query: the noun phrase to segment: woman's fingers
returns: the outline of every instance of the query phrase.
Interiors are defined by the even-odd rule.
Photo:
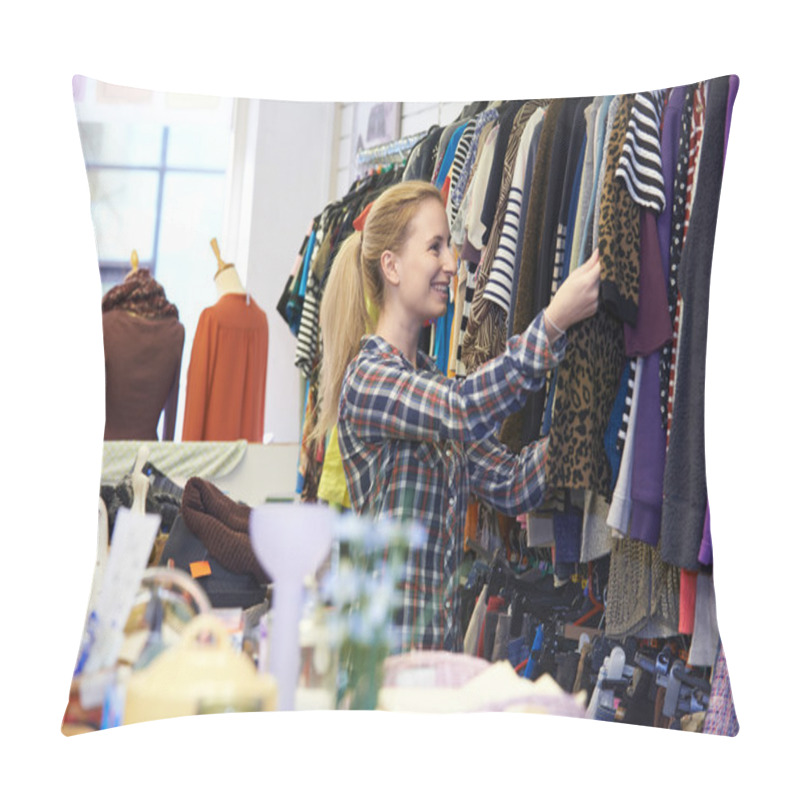
[[[585,279],[583,299],[586,304],[582,315],[583,319],[596,313],[599,303],[600,265],[599,250],[595,249],[591,256],[584,265],[585,270],[584,277]]]
[[[587,260],[582,266],[584,270],[589,271],[596,265],[599,265],[600,261],[599,253],[599,249],[595,249],[591,255]]]
[[[600,263],[599,250],[595,250],[589,259],[585,262],[584,266],[588,272],[594,273],[596,272],[599,277]]]
[[[564,330],[573,324],[594,315],[599,307],[599,291],[601,271],[601,263],[598,249],[595,249],[587,261],[567,276],[564,282],[557,292],[548,308],[548,312],[553,322]]]

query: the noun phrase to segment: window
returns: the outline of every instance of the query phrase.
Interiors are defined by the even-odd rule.
[[[226,229],[228,178],[232,153],[232,99],[167,94],[114,86],[81,77],[74,85],[77,117],[90,194],[91,215],[95,233],[102,295],[123,281],[131,268],[132,252],[136,251],[139,268],[146,268],[163,287],[168,300],[176,305],[185,333],[175,439],[181,439],[186,380],[195,330],[201,311],[217,301],[213,278],[218,264],[209,242],[217,237],[224,258],[228,253],[223,237]]]
[[[167,289],[170,283],[177,291],[185,275],[198,272],[191,263],[200,231],[207,231],[209,240],[222,231],[230,131],[227,127],[99,122],[81,122],[79,126],[87,171],[103,293],[121,281],[130,269],[132,251],[136,250],[140,267],[146,268]]]

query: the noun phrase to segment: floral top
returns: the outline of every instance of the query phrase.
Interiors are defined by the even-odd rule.
[[[549,345],[541,313],[524,332],[508,341],[505,352],[465,378],[447,378],[435,370],[432,359],[420,352],[416,369],[401,352],[377,335],[365,336],[358,354],[346,371],[340,400],[338,424],[339,443],[353,507],[359,513],[417,521],[428,535],[424,545],[411,551],[400,588],[402,596],[396,620],[394,650],[427,649],[462,650],[462,633],[459,629],[458,587],[467,505],[471,492],[504,514],[513,515],[534,509],[543,500],[547,441],[534,442],[516,455],[501,444],[494,433],[507,415],[523,407],[528,394],[542,387],[547,372],[562,360],[566,347],[566,336]]]

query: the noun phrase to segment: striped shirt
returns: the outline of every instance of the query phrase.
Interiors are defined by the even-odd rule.
[[[528,164],[530,144],[537,126],[541,124],[544,117],[544,108],[538,108],[532,114],[524,128],[515,159],[499,241],[483,297],[499,306],[506,314],[510,313],[510,301],[514,276],[514,264],[518,248],[519,232],[525,221],[520,215],[523,202],[523,185]]]
[[[544,493],[546,440],[533,443],[516,455],[501,445],[494,432],[506,416],[522,407],[528,394],[542,386],[547,372],[561,362],[566,348],[566,336],[550,347],[540,314],[522,334],[510,339],[504,352],[464,379],[447,378],[436,371],[432,360],[420,352],[416,369],[401,352],[376,335],[364,337],[359,354],[349,366],[343,382],[338,421],[339,444],[353,508],[360,514],[418,521],[427,535],[425,545],[411,551],[400,590],[401,600],[395,622],[394,650],[427,649],[461,650],[462,642],[458,591],[467,505],[471,493],[508,516],[526,513],[541,503]]]
[[[448,193],[446,208],[448,219],[451,224],[454,220],[458,204],[453,196],[455,187],[459,185],[460,179],[466,163],[467,156],[471,147],[477,125],[477,118],[472,117],[467,123],[458,143],[450,172],[450,183],[451,189]],[[460,192],[458,196],[459,204],[464,192]]]
[[[465,131],[470,133],[469,139],[464,143],[469,145],[459,169],[458,176],[451,181],[451,188],[448,198],[448,208],[451,225],[464,197],[467,188],[478,151],[478,144],[480,140],[480,135],[486,125],[496,120],[500,115],[495,107],[482,112],[476,117],[474,129]]]
[[[619,159],[616,175],[624,180],[630,194],[636,203],[659,214],[663,211],[665,205],[664,182],[662,171],[660,133],[661,116],[663,111],[665,91],[655,91],[637,94],[634,99],[634,103],[622,152]]]
[[[319,310],[321,299],[321,293],[315,276],[312,272],[308,278],[297,338],[295,353],[295,365],[301,372],[306,379],[310,377],[319,349]]]

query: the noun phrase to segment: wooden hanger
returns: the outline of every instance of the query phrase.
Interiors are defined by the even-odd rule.
[[[214,277],[216,278],[221,272],[234,266],[234,264],[224,262],[221,256],[219,247],[216,238],[211,239],[211,246],[217,259],[218,267]]]

